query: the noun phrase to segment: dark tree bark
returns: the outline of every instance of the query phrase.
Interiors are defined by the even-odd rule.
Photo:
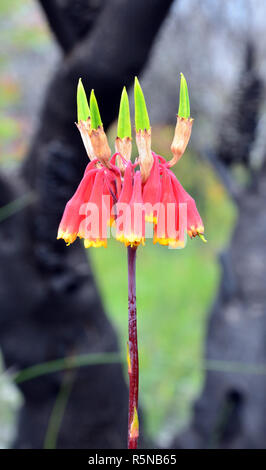
[[[137,0],[133,2],[121,0],[111,0],[99,3],[99,8],[90,16],[92,2],[87,2],[89,10],[88,18],[85,22],[81,7],[79,15],[75,8],[75,2],[42,2],[51,25],[65,53],[46,94],[39,128],[33,140],[29,154],[20,173],[7,181],[2,178],[1,204],[5,204],[28,191],[32,192],[35,198],[30,206],[6,219],[1,226],[0,267],[1,310],[0,323],[0,342],[7,367],[22,369],[31,365],[73,354],[118,351],[117,339],[113,329],[105,314],[86,254],[78,242],[68,249],[62,241],[56,241],[57,228],[66,202],[75,190],[87,163],[87,158],[78,132],[74,124],[76,112],[76,84],[81,75],[86,90],[95,89],[100,105],[103,122],[107,128],[117,115],[122,85],[129,85],[145,64],[154,38],[169,9],[172,0]],[[59,435],[58,448],[112,448],[125,446],[127,433],[127,389],[120,364],[85,367],[76,371],[70,396]],[[20,414],[18,433],[14,447],[25,448],[42,448],[51,411],[65,374],[61,372],[40,377],[20,385],[25,401]],[[78,14],[79,23],[75,22]]]
[[[221,128],[220,139],[217,150],[217,156],[221,162],[228,166],[238,163],[242,163],[249,168],[249,158],[251,149],[256,137],[256,131],[259,115],[259,103],[262,92],[262,82],[256,73],[254,73],[255,65],[255,52],[253,42],[247,41],[243,70],[241,72],[239,82],[232,98],[233,104],[225,118]]]
[[[264,448],[266,440],[265,402],[266,384],[265,373],[258,373],[266,362],[265,338],[266,334],[266,291],[265,287],[266,271],[266,164],[256,173],[250,170],[250,150],[255,139],[259,112],[259,106],[262,88],[256,73],[255,62],[250,60],[252,45],[248,44],[246,67],[246,76],[241,76],[238,105],[232,111],[232,115],[238,116],[235,122],[231,120],[227,135],[231,132],[239,137],[231,147],[228,143],[225,154],[224,139],[221,137],[222,148],[217,149],[217,156],[228,166],[242,162],[249,176],[249,184],[242,188],[234,189],[234,197],[238,211],[238,218],[229,249],[220,257],[222,273],[220,287],[210,315],[207,334],[205,357],[208,361],[222,361],[229,370],[215,370],[215,362],[212,370],[207,371],[202,393],[195,405],[193,419],[187,431],[177,437],[173,443],[174,448]],[[249,110],[248,114],[243,114],[246,104]],[[236,152],[239,144],[240,153]]]
[[[74,2],[55,0],[38,0],[46,16],[48,22],[56,38],[64,53],[69,53],[72,48],[85,36],[88,34],[102,8],[107,0],[76,0]]]

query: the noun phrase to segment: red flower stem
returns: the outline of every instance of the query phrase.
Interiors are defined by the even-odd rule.
[[[136,257],[137,247],[127,247],[128,253],[128,321],[129,343],[129,358],[130,358],[128,370],[129,376],[129,398],[128,421],[128,449],[136,449],[138,440],[138,421],[133,423],[134,418],[138,409],[139,372],[138,355],[137,330],[136,293]]]

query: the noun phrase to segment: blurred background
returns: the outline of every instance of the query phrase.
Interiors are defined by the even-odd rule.
[[[195,199],[205,225],[207,245],[197,239],[189,240],[185,250],[168,250],[149,241],[138,250],[137,277],[137,296],[140,366],[140,401],[142,412],[141,446],[146,447],[193,448],[262,448],[266,441],[265,395],[266,389],[266,288],[266,166],[265,110],[266,42],[265,24],[266,6],[264,0],[146,0],[100,0],[0,1],[0,151],[0,223],[0,346],[2,353],[0,384],[0,448],[120,448],[126,445],[127,371],[123,361],[127,338],[127,268],[125,247],[111,239],[107,249],[93,249],[85,253],[78,242],[70,249],[54,239],[65,202],[72,194],[87,163],[87,158],[74,123],[76,119],[75,96],[78,77],[82,77],[87,94],[94,87],[110,142],[114,143],[120,94],[124,83],[130,89],[135,73],[139,76],[145,95],[153,130],[153,150],[169,159],[178,105],[179,73],[183,72],[188,81],[192,115],[195,119],[191,141],[185,155],[175,168],[176,176]],[[83,359],[72,367],[62,358],[72,356]],[[134,109],[130,90],[132,117]]]

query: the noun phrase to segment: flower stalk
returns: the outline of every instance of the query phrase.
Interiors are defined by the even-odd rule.
[[[136,449],[139,435],[138,412],[139,375],[138,351],[137,330],[137,322],[136,299],[136,259],[137,247],[128,246],[127,250],[128,254],[128,332],[129,336],[128,347],[128,363],[129,385],[129,397],[128,420],[128,449]]]

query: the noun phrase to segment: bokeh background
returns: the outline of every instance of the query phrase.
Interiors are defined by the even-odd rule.
[[[246,361],[249,368],[245,376],[257,376],[257,367],[263,368],[265,356],[258,357],[252,353],[238,366],[241,356],[241,346],[238,357],[234,356],[234,346],[226,341],[227,357],[219,357],[219,353],[208,356],[208,335],[210,318],[220,292],[223,266],[220,262],[220,253],[230,250],[231,240],[239,216],[239,194],[256,192],[253,176],[262,170],[265,154],[265,118],[264,91],[266,34],[265,29],[266,4],[261,0],[249,0],[223,1],[219,0],[177,0],[172,2],[170,9],[155,38],[148,58],[139,76],[144,91],[153,129],[153,150],[169,159],[170,149],[178,106],[179,73],[183,72],[187,78],[191,101],[191,114],[195,118],[192,140],[185,155],[175,168],[176,175],[196,201],[205,225],[207,245],[199,239],[189,240],[184,250],[169,250],[147,241],[146,246],[139,249],[137,267],[137,296],[140,366],[140,401],[143,413],[143,433],[149,442],[161,447],[174,446],[174,439],[193,423],[194,403],[203,393],[208,375],[215,367],[210,359],[217,360],[217,374],[226,374],[233,360],[236,367],[232,376],[242,373]],[[37,1],[0,0],[0,130],[1,170],[10,178],[19,171],[29,151],[33,137],[41,124],[41,112],[47,87],[54,73],[61,68],[62,51],[49,27],[43,10]],[[107,249],[90,250],[90,264],[101,296],[105,311],[115,330],[122,353],[126,351],[127,329],[127,274],[126,249],[111,239]],[[17,432],[18,414],[25,404],[25,398],[15,383],[13,373],[21,367],[16,363],[6,365],[4,350],[0,379],[0,448],[11,447]],[[59,402],[60,411],[53,409],[49,411],[44,446],[57,447],[57,438],[68,401],[55,391],[53,398]],[[11,216],[3,204],[0,210],[1,223]],[[112,143],[116,134],[116,122],[107,129]],[[237,446],[229,436],[224,446]],[[223,339],[223,322],[216,324]],[[240,332],[241,328],[241,314],[235,321]],[[86,161],[85,149],[80,161],[84,168]],[[104,108],[102,97],[97,94],[100,109]],[[263,426],[259,432],[262,439],[266,436]],[[247,277],[253,277],[252,262]],[[35,358],[33,344],[32,363],[39,364]],[[134,111],[131,90],[130,94],[132,116]],[[254,438],[252,446],[259,447],[260,443]],[[126,369],[123,364],[124,377],[127,382]],[[265,371],[260,370],[258,375],[263,377]],[[73,79],[73,90],[78,85]],[[79,1],[75,13],[79,14]]]

